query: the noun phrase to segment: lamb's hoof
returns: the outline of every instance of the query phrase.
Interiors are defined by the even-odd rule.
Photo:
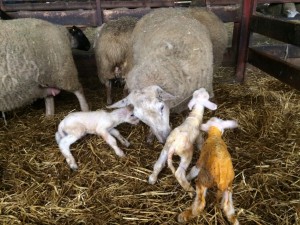
[[[195,196],[195,190],[193,189],[189,191],[188,195],[192,198]]]
[[[122,151],[116,153],[118,156],[122,158],[125,157],[125,153]]]
[[[179,223],[185,223],[189,220],[185,217],[185,214],[184,216],[185,212],[183,212],[179,214],[177,219]]]
[[[78,169],[78,168],[77,164],[72,164],[71,163],[70,168],[72,171],[77,171]]]
[[[157,179],[154,175],[150,175],[148,181],[148,183],[153,185],[154,184],[156,183]]]
[[[125,142],[124,144],[127,148],[128,146],[129,148],[130,144],[129,142]]]

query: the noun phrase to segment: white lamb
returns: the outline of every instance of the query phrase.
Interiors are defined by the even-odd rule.
[[[153,172],[149,178],[149,183],[153,184],[157,181],[157,177],[160,172],[163,168],[168,158],[168,166],[172,171],[176,178],[180,184],[186,191],[190,191],[191,196],[194,190],[186,178],[186,171],[192,159],[193,153],[193,145],[196,140],[200,134],[200,126],[202,122],[204,111],[204,106],[214,111],[217,107],[217,105],[209,101],[209,94],[203,87],[193,93],[193,97],[189,103],[188,106],[191,112],[184,122],[179,126],[172,131],[168,137],[165,145],[161,153],[159,158],[155,164]],[[176,172],[172,162],[172,158],[173,154],[178,154],[181,158],[180,164]]]
[[[61,152],[65,157],[67,162],[71,169],[76,170],[78,167],[73,156],[70,151],[70,145],[79,139],[87,134],[96,134],[102,137],[114,150],[117,155],[121,157],[125,156],[124,152],[117,146],[116,138],[124,145],[127,147],[131,144],[119,133],[118,129],[113,128],[120,124],[125,122],[136,125],[139,121],[137,117],[134,116],[132,106],[128,106],[123,108],[117,109],[111,112],[104,111],[104,110],[89,112],[77,112],[71,113],[62,120],[58,126],[58,130],[55,135],[56,141],[58,144]]]

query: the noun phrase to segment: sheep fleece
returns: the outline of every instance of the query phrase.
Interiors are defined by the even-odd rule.
[[[73,60],[70,43],[67,30],[45,21],[36,19],[16,19],[12,20],[0,21],[0,111],[7,111],[30,103],[37,99],[46,96],[40,96],[44,93],[42,87],[53,87],[73,92],[80,88],[75,64]]]
[[[178,13],[174,10],[169,13],[161,13],[161,10],[154,10],[153,12],[146,15],[138,22],[133,32],[133,49],[134,65],[131,71],[127,74],[126,80],[129,90],[143,88],[152,85],[158,85],[166,91],[178,97],[169,102],[170,108],[177,112],[184,110],[186,106],[187,99],[191,97],[193,92],[200,87],[206,88],[210,95],[213,95],[212,80],[213,82],[213,61],[212,44],[210,38],[209,32],[205,26],[195,19],[188,18]]]

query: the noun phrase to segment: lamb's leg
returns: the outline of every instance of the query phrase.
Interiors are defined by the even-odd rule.
[[[107,100],[107,104],[110,105],[112,104],[111,91],[111,81],[109,80],[108,79],[105,83],[106,90]]]
[[[231,188],[228,188],[227,190],[223,192],[223,196],[221,204],[221,206],[227,218],[230,222],[231,224],[235,225],[239,225],[239,222],[236,217],[234,207],[233,205],[232,194]]]
[[[190,181],[196,177],[199,173],[200,169],[196,166],[193,166],[190,171],[186,177],[188,181]]]
[[[165,147],[164,147],[160,154],[159,158],[156,162],[154,166],[153,172],[152,173],[149,177],[148,182],[151,184],[153,184],[157,181],[157,177],[158,175],[165,166],[167,160],[168,154],[167,148]]]
[[[54,115],[55,112],[54,107],[54,97],[52,96],[47,96],[46,98],[45,96],[45,100],[46,116]]]
[[[117,129],[113,128],[109,131],[111,135],[112,135],[120,141],[124,146],[129,147],[130,145],[130,144],[127,139],[123,137]]]
[[[180,184],[183,188],[184,190],[188,191],[190,196],[193,197],[194,188],[191,185],[188,181],[186,177],[186,170],[190,164],[190,163],[192,159],[192,152],[188,154],[186,154],[181,156],[181,160],[177,170],[176,169],[175,176],[176,178]]]
[[[125,155],[124,153],[117,145],[116,139],[108,132],[104,131],[106,132],[97,132],[99,135],[103,137],[103,138],[106,142],[106,143],[112,147],[117,155],[121,157],[124,157]]]
[[[74,158],[70,151],[70,145],[77,141],[79,138],[75,136],[71,135],[67,135],[60,140],[59,145],[60,150],[63,155],[66,159],[66,161],[72,170],[77,170],[78,168],[78,167]]]
[[[81,111],[89,111],[89,107],[87,103],[86,99],[83,92],[83,88],[81,87],[76,91],[74,93],[76,96],[78,100],[80,105]]]
[[[191,219],[199,215],[203,210],[205,206],[205,198],[207,189],[208,188],[200,184],[197,184],[196,189],[196,196],[194,201],[191,207],[190,207],[178,215],[178,222],[186,222]]]

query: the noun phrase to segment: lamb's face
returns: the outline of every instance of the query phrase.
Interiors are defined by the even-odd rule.
[[[164,143],[166,139],[170,132],[169,118],[170,110],[168,104],[165,102],[168,100],[174,99],[174,96],[164,91],[159,87],[155,85],[141,89],[137,90],[133,90],[127,97],[112,105],[108,107],[110,108],[123,107],[130,104],[134,106],[134,115],[150,127],[153,133],[157,138],[160,142]]]

